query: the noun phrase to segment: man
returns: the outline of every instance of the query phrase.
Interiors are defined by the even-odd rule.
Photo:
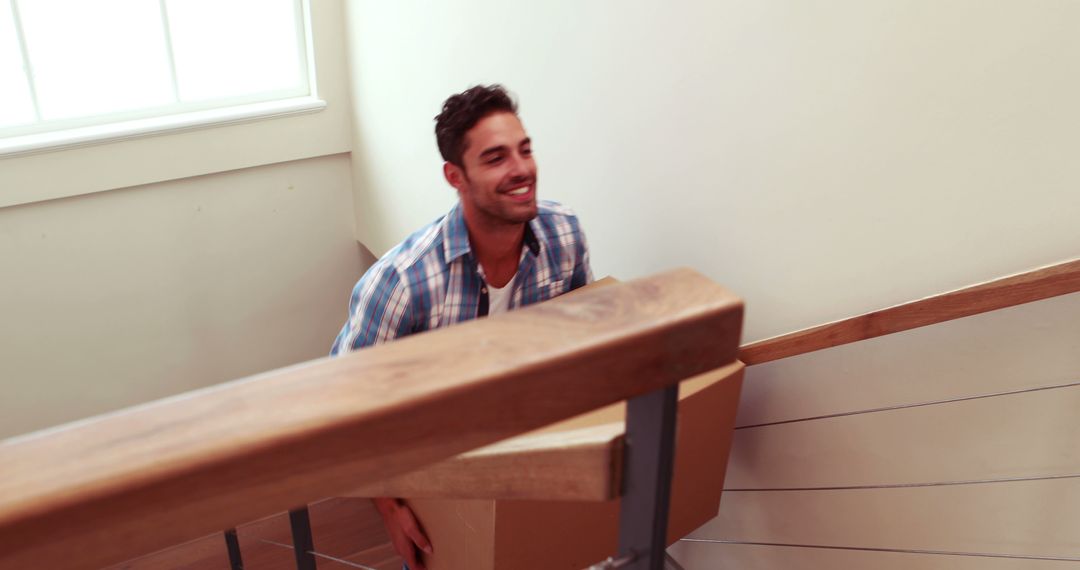
[[[436,120],[435,131],[446,181],[458,192],[459,201],[446,215],[414,233],[376,262],[357,283],[351,296],[349,318],[336,339],[331,354],[336,355],[413,334],[543,301],[592,282],[588,249],[576,216],[568,209],[552,202],[536,201],[537,170],[530,141],[517,114],[516,105],[501,85],[474,87],[448,98]],[[396,549],[412,570],[423,570],[415,548],[431,553],[431,546],[408,507],[396,499],[382,498],[374,501]]]

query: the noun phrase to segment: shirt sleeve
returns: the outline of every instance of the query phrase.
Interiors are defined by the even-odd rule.
[[[590,257],[585,235],[580,226],[580,222],[575,219],[576,238],[575,243],[576,250],[575,257],[577,261],[572,274],[570,289],[573,290],[593,282],[594,278],[590,262]]]
[[[410,316],[410,297],[408,288],[397,270],[389,263],[378,262],[371,267],[354,287],[349,304],[349,318],[336,338],[330,355],[336,355],[389,341],[412,333],[412,320]]]

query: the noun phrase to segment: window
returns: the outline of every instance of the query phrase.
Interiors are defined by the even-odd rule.
[[[106,139],[115,134],[197,124],[230,118],[221,108],[237,108],[238,116],[250,116],[252,105],[282,100],[293,101],[303,108],[314,108],[304,2],[293,0],[0,0],[0,135],[0,151],[16,152],[37,146],[55,146],[71,140]],[[282,112],[279,103],[273,113]]]

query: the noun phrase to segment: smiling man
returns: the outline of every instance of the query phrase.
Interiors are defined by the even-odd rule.
[[[348,319],[335,341],[331,353],[336,355],[413,334],[543,301],[587,284],[593,280],[584,234],[574,213],[555,202],[537,201],[537,169],[530,140],[517,114],[517,106],[501,85],[474,87],[448,98],[436,120],[435,133],[442,158],[444,178],[457,192],[459,200],[447,214],[415,232],[378,260],[355,285],[350,302]],[[396,549],[412,570],[422,570],[416,547],[431,553],[431,547],[410,510],[396,499],[374,500]]]

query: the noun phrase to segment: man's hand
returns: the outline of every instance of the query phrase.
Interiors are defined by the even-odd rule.
[[[373,502],[382,519],[387,532],[397,553],[405,560],[410,570],[425,570],[417,552],[417,547],[430,555],[433,551],[430,542],[421,529],[414,515],[409,507],[396,498],[374,498]]]

